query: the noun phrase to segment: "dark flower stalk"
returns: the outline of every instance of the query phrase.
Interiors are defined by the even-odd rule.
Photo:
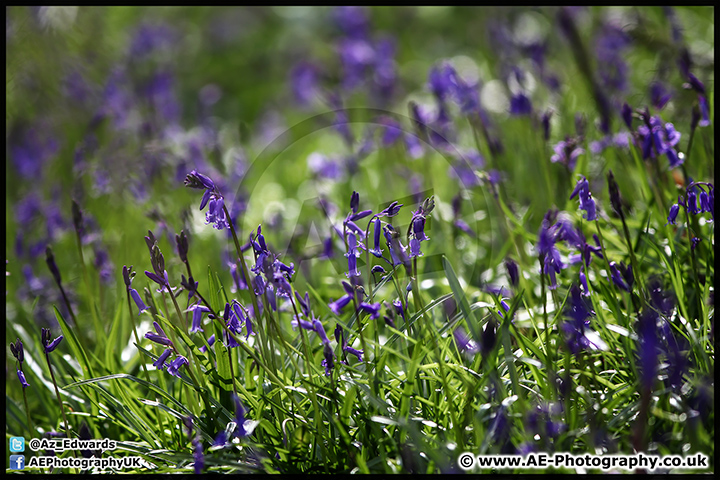
[[[64,337],[61,335],[53,340],[51,340],[51,334],[49,329],[42,328],[41,335],[42,345],[43,345],[47,363],[55,390],[58,402],[60,406],[67,438],[70,438],[70,428],[67,421],[63,403],[59,391],[50,360],[50,353],[55,350]]]
[[[124,265],[123,268],[123,279],[126,286],[126,295],[128,306],[128,310],[131,320],[133,331],[137,346],[140,347],[140,340],[137,331],[137,327],[132,310],[130,299],[132,297],[141,313],[148,308],[144,303],[135,289],[131,288],[131,283],[135,276],[135,272],[132,270],[133,266],[128,267]],[[146,379],[149,383],[149,376],[145,362],[140,361],[141,365],[145,373]]]
[[[17,374],[23,388],[23,395],[29,429],[32,436],[34,431],[34,427],[30,417],[30,413],[27,400],[26,388],[30,386],[27,382],[24,374],[22,365],[24,360],[24,348],[21,340],[17,337],[16,342],[10,344],[11,352],[18,362]]]
[[[58,268],[55,261],[53,252],[50,246],[46,246],[46,262],[58,287],[59,288],[66,305],[76,327],[79,327],[77,320],[69,300],[63,287],[61,281],[61,276]]]
[[[616,213],[620,216],[623,227],[624,235],[631,261],[632,269],[638,277],[641,275],[630,236],[623,211],[622,200],[619,191],[619,187],[615,180],[612,170],[609,170],[607,177],[610,200],[612,206]],[[643,301],[646,297],[641,279],[638,279],[637,286]]]
[[[97,309],[95,303],[94,295],[92,293],[91,284],[87,268],[84,259],[82,247],[82,238],[84,230],[84,225],[82,213],[79,206],[75,200],[72,200],[72,213],[74,226],[76,234],[76,242],[81,266],[86,288],[86,293],[90,302],[90,308],[94,324],[96,335],[103,331],[100,321],[97,315]]]

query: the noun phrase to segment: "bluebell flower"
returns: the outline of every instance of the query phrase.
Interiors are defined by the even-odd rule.
[[[184,356],[178,355],[175,359],[171,361],[167,368],[168,373],[177,377],[180,378],[179,369],[184,365],[188,364],[188,360]]]
[[[15,342],[10,344],[11,352],[21,365],[24,360],[24,349],[22,341],[18,337]]]
[[[210,312],[210,309],[207,307],[198,303],[188,308],[188,310],[193,312],[192,322],[191,324],[190,333],[192,333],[200,331],[204,331],[202,327],[202,316],[203,312]]]
[[[637,326],[638,344],[638,365],[640,372],[640,382],[642,387],[646,389],[650,389],[655,381],[657,376],[658,366],[659,340],[657,334],[657,315],[652,309],[647,309],[642,312],[638,318]]]
[[[660,110],[665,107],[668,102],[672,96],[672,93],[660,82],[656,81],[651,83],[650,88],[650,96],[651,102],[656,109]]]
[[[149,307],[145,305],[145,304],[139,294],[134,288],[130,288],[130,295],[133,300],[136,304],[139,310],[139,315],[146,310],[150,308]]]
[[[358,310],[368,313],[373,320],[379,318],[380,313],[380,309],[381,303],[376,303],[372,304],[365,302],[361,302],[358,306]]]
[[[30,386],[26,380],[24,373],[21,369],[18,368],[17,371],[17,375],[21,384],[23,388],[26,388]]]
[[[458,348],[460,352],[465,353],[472,357],[473,356],[480,351],[480,350],[476,343],[471,339],[467,335],[464,330],[460,326],[453,331],[453,335],[456,342]]]
[[[507,258],[504,263],[506,269],[509,277],[510,283],[513,287],[517,287],[519,283],[519,272],[518,267],[516,262],[509,258]]]
[[[193,449],[194,469],[194,473],[197,475],[201,474],[204,467],[204,456],[202,443],[197,435],[192,441]]]
[[[512,96],[510,100],[510,114],[519,116],[522,115],[530,115],[532,112],[532,105],[530,99],[523,93],[519,93]]]
[[[353,295],[344,295],[344,296],[335,301],[331,301],[329,305],[330,310],[336,315],[340,315],[345,306],[353,299]]]
[[[169,348],[164,350],[164,351],[153,364],[158,370],[163,370],[167,365],[165,362],[169,357],[172,353],[172,349]]]
[[[576,139],[566,138],[565,140],[557,143],[553,148],[555,153],[551,158],[551,162],[556,163],[560,163],[566,166],[570,171],[574,170],[577,159],[585,150],[579,147],[579,143]]]
[[[368,251],[378,258],[382,258],[382,250],[380,244],[380,235],[382,230],[380,218],[376,218],[372,221],[373,225],[373,229],[374,235],[373,240],[374,240],[373,244],[373,248]]]
[[[167,346],[173,346],[172,342],[167,336],[162,328],[157,322],[153,322],[154,327],[157,333],[149,332],[145,333],[145,337],[152,341],[159,344]]]
[[[326,376],[330,376],[331,372],[334,367],[334,363],[335,355],[333,351],[328,342],[324,344],[323,352],[324,358],[320,364],[325,367],[326,372],[325,373]]]
[[[557,287],[556,274],[560,272],[565,266],[560,258],[560,254],[555,245],[556,241],[556,237],[552,230],[548,227],[548,223],[544,220],[539,233],[537,249],[541,259],[542,265],[541,273],[549,276],[550,280],[549,288],[554,289]]]
[[[304,106],[310,105],[314,99],[316,99],[320,91],[319,80],[319,75],[318,68],[313,64],[305,61],[301,61],[292,68],[290,75],[290,81],[295,100],[299,105]]]
[[[233,437],[237,438],[249,436],[250,432],[246,428],[246,424],[247,420],[245,416],[246,411],[241,402],[239,397],[234,396],[235,408],[235,419],[236,427],[233,433]]]
[[[632,109],[627,103],[623,103],[622,107],[621,108],[621,115],[628,129],[632,130],[632,122],[633,114]]]
[[[627,292],[632,292],[632,281],[627,281],[633,279],[632,270],[632,266],[630,265],[626,267],[624,264],[620,263],[618,267],[615,261],[610,262],[611,278],[612,280],[618,287]]]
[[[577,183],[570,197],[571,200],[577,195],[579,195],[580,209],[585,211],[585,219],[588,221],[594,221],[596,218],[596,212],[595,203],[589,190],[589,184],[586,178],[583,176]]]
[[[224,447],[228,444],[228,440],[226,431],[225,430],[221,430],[216,436],[212,444],[212,447]]]
[[[51,341],[51,334],[49,329],[43,328],[41,330],[41,334],[42,343],[44,347],[44,353],[48,354],[55,350],[64,337],[65,336],[61,335]]]
[[[207,341],[208,342],[208,346],[212,347],[216,341],[215,334],[214,334],[210,336]],[[204,344],[203,346],[199,347],[199,351],[203,353],[205,353],[207,352],[207,348]]]
[[[562,327],[565,335],[565,340],[570,352],[576,355],[581,351],[586,350],[603,350],[607,348],[606,344],[602,340],[597,333],[590,329],[590,317],[595,315],[588,302],[584,299],[578,286],[574,284],[570,290],[570,296],[568,300],[564,314],[567,320],[563,323]]]
[[[676,225],[676,219],[679,212],[679,204],[673,204],[670,209],[669,212],[667,219],[669,221],[664,225],[673,224],[671,225]]]

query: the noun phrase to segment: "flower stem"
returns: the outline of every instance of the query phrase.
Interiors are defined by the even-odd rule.
[[[46,353],[46,359],[51,376],[52,381],[60,407],[64,424],[66,434],[68,439],[71,439],[69,425],[67,421],[63,403],[61,398],[50,360],[49,353]]]

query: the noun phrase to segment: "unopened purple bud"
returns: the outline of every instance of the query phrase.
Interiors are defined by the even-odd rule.
[[[357,213],[357,212],[359,205],[359,193],[355,191],[353,191],[351,198],[350,206],[353,213]]]
[[[508,275],[510,279],[510,283],[513,287],[517,287],[519,283],[519,274],[518,267],[517,263],[510,259],[505,259],[505,265]]]
[[[611,170],[609,170],[607,177],[608,183],[609,195],[611,204],[616,213],[622,218],[624,218],[621,199],[618,185]]]
[[[176,242],[180,258],[184,263],[188,263],[187,255],[189,248],[187,235],[185,233],[183,229],[179,235],[176,235]]]
[[[46,248],[46,262],[57,284],[60,285],[61,283],[61,276],[58,268],[55,262],[54,256],[51,248],[48,245]]]
[[[24,348],[21,340],[17,337],[16,342],[10,344],[10,348],[13,355],[21,364],[24,360]]]
[[[79,206],[75,200],[72,200],[72,212],[74,227],[78,235],[82,235],[83,229],[83,217]]]
[[[330,376],[331,372],[334,367],[334,353],[329,343],[324,343],[323,356],[324,354],[324,359],[322,363],[326,370],[326,376]]]
[[[375,319],[379,318],[381,305],[380,303],[371,304],[366,302],[361,302],[358,307],[358,311],[363,311],[369,314],[371,319]]]
[[[126,286],[129,289],[131,285],[134,276],[134,272],[132,272],[132,265],[128,268],[127,266],[123,266],[123,279]]]
[[[621,109],[621,113],[623,120],[629,129],[632,130],[632,124],[633,112],[631,107],[626,103],[624,103]]]

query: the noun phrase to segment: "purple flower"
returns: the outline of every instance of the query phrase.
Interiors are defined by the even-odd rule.
[[[442,64],[433,66],[430,70],[428,78],[428,88],[439,101],[442,102],[454,92],[457,81],[456,79],[457,75],[454,69],[449,63],[443,62]]]
[[[47,265],[55,280],[58,285],[61,285],[61,276],[58,268],[56,264],[52,250],[49,245],[46,248],[46,261]]]
[[[353,298],[353,295],[348,294],[342,297],[335,301],[329,303],[329,308],[334,314],[339,316],[344,308]]]
[[[246,429],[245,425],[247,421],[245,415],[246,412],[241,402],[239,397],[235,396],[234,398],[235,406],[235,421],[236,427],[233,433],[233,437],[237,438],[250,436],[250,432]]]
[[[22,370],[18,368],[17,371],[17,375],[21,384],[23,388],[26,388],[30,386],[27,382],[23,371]]]
[[[363,362],[362,354],[363,356],[363,350],[358,350],[354,348],[347,345],[343,347],[343,351],[344,351],[351,354],[356,356],[358,361],[359,362]]]
[[[508,273],[508,276],[510,280],[510,284],[514,287],[517,287],[519,283],[519,273],[517,263],[511,259],[507,258],[504,263],[505,266]]]
[[[589,190],[589,184],[586,178],[583,176],[577,183],[570,197],[571,200],[577,195],[579,195],[580,205],[580,209],[585,211],[586,213],[584,218],[588,221],[594,221],[596,218],[596,212],[595,203]]]
[[[208,346],[212,347],[214,344],[216,340],[215,338],[215,334],[214,334],[210,336],[210,338],[206,341],[208,342]],[[205,353],[207,352],[207,347],[204,345],[199,348],[199,350],[200,352]]]
[[[302,61],[295,65],[290,74],[292,89],[295,99],[301,106],[308,106],[318,96],[320,89],[318,75],[318,70],[316,66],[306,61]]]
[[[164,351],[153,364],[158,370],[162,370],[168,365],[164,363],[169,357],[172,353],[172,349],[169,348],[164,350]]]
[[[145,337],[152,341],[159,344],[167,346],[173,346],[172,342],[167,336],[162,328],[157,322],[153,322],[154,327],[157,333],[149,332],[145,333]]]
[[[628,129],[632,130],[632,122],[633,114],[632,109],[627,103],[623,103],[621,110],[621,115],[623,119],[628,128]]]
[[[202,316],[203,312],[210,312],[209,308],[198,303],[188,308],[188,311],[193,311],[193,316],[190,331],[192,333],[200,331],[204,331],[202,327]]]
[[[170,374],[180,378],[179,370],[183,365],[188,364],[188,360],[184,356],[178,355],[167,367],[167,372]]]
[[[24,360],[24,349],[22,341],[18,337],[15,342],[10,344],[11,352],[21,365]]]
[[[192,440],[193,449],[194,469],[194,473],[197,475],[201,474],[204,467],[204,457],[202,443],[197,436]]]
[[[578,146],[578,142],[574,139],[566,138],[566,140],[558,142],[553,148],[555,153],[551,158],[551,162],[556,163],[560,163],[566,166],[570,171],[574,170],[577,159],[584,151],[583,149]]]
[[[49,329],[43,328],[41,331],[42,343],[44,347],[44,353],[48,354],[55,350],[64,337],[65,336],[61,335],[55,339],[51,340],[51,334]]]
[[[318,319],[313,319],[313,328],[314,330],[318,335],[321,339],[321,342],[326,345],[329,345],[329,340],[322,324]]]
[[[479,352],[479,348],[475,342],[469,338],[462,328],[458,327],[453,331],[453,335],[455,339],[457,345],[460,352],[466,352],[473,356]]]
[[[631,289],[632,284],[628,284],[625,277],[627,271],[632,272],[632,267],[628,266],[627,268],[621,263],[619,268],[615,261],[610,262],[611,276],[612,281],[621,289],[627,292],[632,292],[632,287]]]
[[[642,386],[646,389],[650,389],[655,381],[657,376],[658,366],[659,340],[657,336],[657,315],[652,309],[645,309],[638,318],[637,326],[638,344],[638,365],[640,372],[640,381]]]
[[[672,94],[667,89],[661,82],[655,81],[650,86],[650,94],[651,102],[656,109],[660,110],[665,107],[665,106],[672,96]]]
[[[544,220],[539,233],[537,248],[539,254],[543,265],[540,273],[549,275],[550,279],[550,283],[549,287],[551,290],[557,288],[556,274],[560,272],[565,266],[562,262],[559,252],[555,246],[556,236],[548,226],[547,220]]]
[[[512,96],[510,100],[510,114],[518,116],[523,115],[530,115],[532,112],[532,105],[530,99],[523,93],[519,93]]]
[[[371,319],[375,319],[379,318],[381,303],[376,303],[372,304],[365,302],[361,302],[358,307],[358,310],[369,314]]]
[[[589,318],[595,314],[583,296],[578,286],[573,284],[570,291],[570,297],[568,300],[564,314],[567,319],[563,324],[563,328],[567,345],[571,352],[576,355],[581,351],[591,349],[591,350],[604,349],[605,345],[598,335],[589,328],[590,324]]]
[[[146,310],[150,308],[149,307],[145,305],[145,304],[139,294],[134,288],[130,288],[130,295],[131,297],[134,301],[139,310],[139,315]]]
[[[376,215],[379,217],[387,216],[389,217],[393,217],[397,215],[403,205],[396,201],[394,201],[379,213]]]

